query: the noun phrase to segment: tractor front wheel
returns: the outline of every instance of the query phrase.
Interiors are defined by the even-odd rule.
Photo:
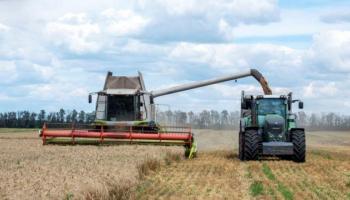
[[[247,160],[257,160],[259,157],[260,138],[260,137],[257,130],[246,130],[244,133],[244,150],[243,148],[244,154],[244,159]]]
[[[292,132],[292,136],[293,150],[294,152],[293,156],[293,160],[296,162],[305,162],[305,153],[306,149],[305,140],[305,132],[302,130],[296,130]]]

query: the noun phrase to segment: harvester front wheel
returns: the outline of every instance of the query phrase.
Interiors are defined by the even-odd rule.
[[[292,136],[293,150],[294,152],[293,156],[293,160],[296,162],[305,162],[305,153],[306,149],[305,140],[305,132],[302,130],[296,130],[292,132]]]
[[[259,156],[260,138],[257,130],[246,130],[244,133],[244,150],[243,148],[244,155],[244,159],[247,160],[257,160]]]

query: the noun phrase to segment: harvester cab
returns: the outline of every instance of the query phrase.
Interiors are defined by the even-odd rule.
[[[147,120],[150,121],[151,117],[151,107],[149,94],[146,91],[142,75],[140,71],[138,76],[131,77],[123,76],[115,76],[110,72],[108,71],[103,90],[98,92],[92,93],[89,94],[89,103],[92,103],[92,95],[95,94],[97,95],[96,107],[96,123],[102,125],[109,125],[121,123],[125,123],[129,124],[132,122]]]
[[[304,129],[297,126],[296,119],[296,115],[292,111],[292,104],[299,101],[299,109],[303,109],[303,102],[299,100],[292,100],[292,94],[278,96],[274,95],[260,95],[256,96],[250,95],[246,95],[242,91],[241,104],[241,116],[239,136],[239,158],[242,160],[256,160],[263,156],[279,156],[285,158],[292,159],[297,162],[305,162],[305,133]]]

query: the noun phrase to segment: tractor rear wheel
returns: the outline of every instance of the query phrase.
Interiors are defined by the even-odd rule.
[[[244,159],[244,139],[243,134],[240,130],[239,135],[239,150],[238,155],[239,153],[239,159],[242,161],[244,161],[245,157]]]
[[[244,133],[244,159],[247,160],[257,160],[259,156],[260,138],[260,137],[257,130],[246,130]]]
[[[292,133],[293,152],[293,160],[296,162],[305,162],[305,153],[306,149],[305,140],[305,132],[302,130],[294,130]]]

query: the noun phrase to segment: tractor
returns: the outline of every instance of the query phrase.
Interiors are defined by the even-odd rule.
[[[292,94],[278,96],[276,95],[259,95],[255,96],[251,95],[245,95],[243,90],[241,98],[241,114],[239,136],[239,159],[243,161],[253,160],[257,160],[263,157],[269,156],[273,156],[295,161],[296,162],[305,162],[305,132],[304,128],[298,127],[296,120],[296,114],[292,113],[292,107],[293,103],[298,102],[299,109],[303,109],[304,103],[299,100],[293,100]]]

